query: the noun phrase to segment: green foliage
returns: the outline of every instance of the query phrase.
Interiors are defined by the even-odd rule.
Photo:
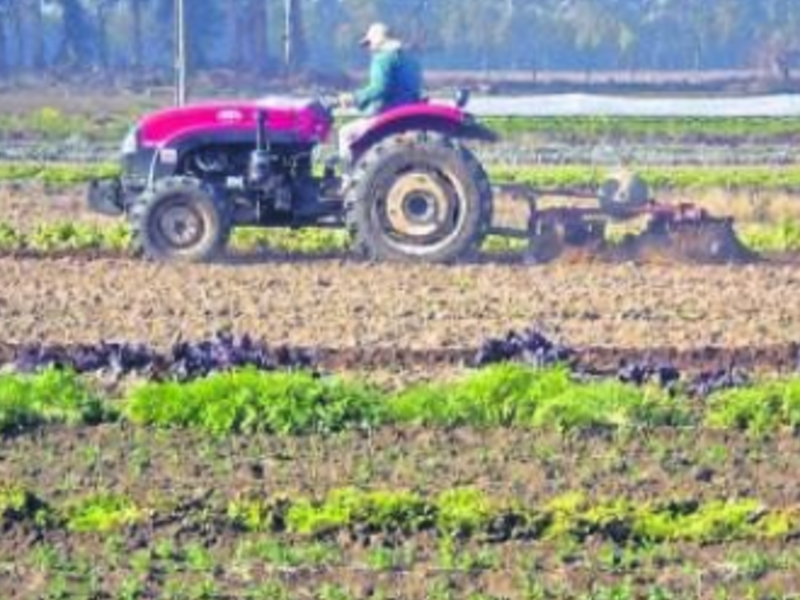
[[[293,543],[271,538],[265,538],[256,540],[248,540],[237,548],[237,558],[245,557],[258,559],[269,565],[286,568],[317,567],[334,565],[341,561],[341,552],[338,546],[330,543],[318,542],[304,542],[300,541]]]
[[[457,488],[444,492],[433,501],[429,501],[414,493],[406,491],[393,492],[381,491],[365,492],[350,488],[333,491],[321,502],[304,499],[294,500],[286,513],[286,524],[289,531],[297,534],[315,536],[354,526],[376,533],[402,532],[407,534],[434,527],[443,536],[470,536],[485,531],[499,511],[481,491],[468,488]]]
[[[0,252],[31,251],[44,253],[51,252],[95,250],[122,254],[130,248],[131,232],[126,223],[122,222],[109,226],[75,222],[56,222],[39,225],[33,232],[25,233],[6,223],[0,223]],[[307,255],[322,255],[344,253],[349,248],[350,240],[347,232],[336,230],[304,229],[296,230],[243,228],[234,232],[230,246],[239,251],[265,250],[274,252]],[[737,231],[745,246],[757,252],[771,253],[778,252],[800,252],[800,221],[785,220],[776,224],[745,225],[737,227]],[[482,248],[484,252],[496,254],[523,252],[527,247],[528,241],[498,236],[488,236]],[[618,244],[628,232],[624,229],[608,228],[607,241]]]
[[[53,520],[52,510],[40,499],[28,490],[18,485],[0,482],[0,525],[5,521],[15,521],[28,520],[41,527],[49,525]]]
[[[114,415],[95,393],[91,391],[81,379],[73,373],[54,370],[50,370],[34,375],[0,374],[0,433],[19,431],[45,424],[62,423],[72,425],[100,423]]]
[[[747,387],[720,392],[710,397],[699,414],[680,396],[672,396],[655,387],[637,387],[609,380],[577,380],[565,366],[538,370],[520,364],[510,363],[491,366],[452,383],[419,385],[392,395],[359,383],[302,372],[262,372],[252,369],[218,373],[190,382],[151,382],[131,390],[122,405],[125,417],[134,424],[164,428],[195,428],[217,435],[265,433],[283,435],[328,434],[348,430],[367,430],[389,424],[442,427],[527,428],[565,432],[598,429],[627,430],[635,428],[670,427],[702,423],[709,427],[765,434],[784,428],[800,428],[800,378],[767,381]],[[74,373],[51,369],[34,375],[0,374],[0,433],[17,432],[46,424],[90,425],[117,419],[117,409],[109,399],[102,398]]]
[[[145,515],[130,499],[120,496],[105,494],[92,496],[68,508],[65,517],[67,529],[72,532],[79,533],[106,533],[127,527],[141,521]]]
[[[227,517],[232,524],[245,531],[260,532],[272,531],[283,518],[287,502],[281,498],[274,499],[268,502],[260,498],[251,498],[243,497],[232,501],[228,504]]]
[[[641,505],[625,500],[618,500],[602,503],[591,503],[582,493],[570,493],[552,500],[544,510],[550,520],[545,536],[552,538],[572,537],[581,540],[593,535],[598,535],[620,541],[656,542],[677,541],[700,543],[714,543],[744,539],[771,539],[786,536],[798,523],[793,513],[767,513],[759,502],[748,500],[714,501],[703,504],[696,502],[671,502]]]
[[[770,540],[784,538],[800,527],[800,514],[797,510],[767,511],[760,502],[746,499],[702,502],[690,501],[665,501],[648,504],[619,499],[608,501],[590,501],[583,493],[571,492],[555,498],[543,506],[510,508],[497,502],[478,489],[458,488],[445,491],[431,500],[407,491],[362,491],[350,488],[332,490],[324,500],[299,498],[263,501],[261,506],[283,506],[284,518],[273,519],[268,529],[262,527],[263,519],[258,520],[259,532],[279,531],[284,525],[289,533],[301,536],[318,537],[344,530],[357,530],[362,533],[402,533],[406,535],[431,529],[447,543],[490,533],[497,524],[512,523],[502,534],[512,535],[512,529],[529,538],[581,542],[591,537],[610,540],[621,544],[631,543],[642,544],[668,542],[717,543],[748,539]],[[443,547],[449,557],[455,558],[455,546]]]
[[[40,225],[30,237],[31,248],[44,251],[83,249],[97,249],[101,247],[103,242],[103,237],[98,229],[88,228],[78,226],[73,223],[65,223],[54,225]]]
[[[739,500],[735,501],[716,501],[701,505],[694,503],[678,503],[653,510],[641,510],[632,523],[633,533],[637,538],[650,541],[685,541],[701,543],[713,543],[745,538],[755,535],[766,533],[760,526],[758,518],[763,511],[761,504],[751,500]]]
[[[335,546],[302,538],[317,538],[347,531],[365,535],[388,535],[393,541],[427,531],[439,537],[441,558],[452,567],[467,569],[492,567],[493,556],[460,554],[458,544],[471,538],[509,539],[516,538],[548,540],[573,549],[590,539],[630,547],[650,547],[654,544],[681,542],[697,544],[726,543],[743,540],[784,540],[800,531],[800,508],[770,510],[754,499],[697,500],[658,500],[647,503],[621,498],[609,500],[589,498],[582,492],[569,492],[537,506],[508,505],[475,488],[453,488],[431,498],[405,490],[364,491],[353,488],[332,489],[322,500],[297,495],[232,501],[228,507],[228,521],[245,531],[263,535],[248,536],[236,550],[237,559],[257,559],[279,567],[305,567],[337,564],[342,558]],[[20,486],[0,485],[0,520],[28,520],[41,527],[66,530],[73,533],[110,533],[141,523],[159,510],[140,506],[125,496],[103,493],[51,508]],[[170,539],[164,539],[148,554],[147,565],[153,557],[164,561],[185,560],[194,571],[206,572],[213,566],[203,547],[187,547],[180,551]],[[414,562],[412,553],[373,555],[372,560],[388,569],[394,564]],[[189,519],[216,517],[213,508],[201,505]],[[272,538],[273,534],[289,534],[288,538]]]
[[[738,233],[744,244],[749,248],[760,253],[791,252],[800,252],[800,222],[792,220],[783,220],[777,224],[755,225],[749,225],[745,227],[739,227]]]
[[[505,254],[518,253],[524,251],[528,248],[528,241],[523,239],[514,238],[495,235],[488,235],[484,241],[481,250],[489,254]]]
[[[569,369],[562,367],[543,371],[539,371],[517,364],[509,363],[495,366],[476,372],[466,379],[449,385],[422,385],[401,393],[390,400],[390,412],[397,422],[427,425],[458,426],[469,424],[475,426],[510,426],[530,421],[541,396],[550,396],[559,393],[570,385]]]
[[[531,134],[545,140],[555,140],[573,143],[626,141],[635,140],[674,142],[702,142],[722,144],[746,141],[766,141],[774,139],[800,138],[800,119],[792,117],[782,118],[712,117],[645,117],[589,116],[561,117],[549,116],[545,117],[509,117],[485,118],[482,122],[505,137],[514,137],[524,134]]]
[[[357,523],[375,532],[391,532],[395,531],[414,532],[432,524],[432,509],[416,494],[409,492],[362,492],[349,488],[334,491],[322,502],[303,500],[293,503],[286,515],[286,523],[289,531],[303,535],[317,535],[351,526]]]
[[[250,369],[227,373],[220,373],[188,383],[167,382],[144,385],[133,392],[126,405],[126,414],[133,423],[167,427],[196,427],[217,435],[235,433],[257,433],[261,432],[291,435],[333,432],[348,428],[371,428],[380,424],[384,417],[381,404],[375,391],[364,386],[332,378],[319,378],[305,372],[283,372],[265,373]]]
[[[25,240],[24,236],[11,226],[7,224],[0,224],[0,251],[15,251],[24,248]]]
[[[297,229],[267,229],[243,228],[234,231],[231,242],[233,248],[245,250],[267,250],[285,253],[310,254],[326,254],[346,251],[351,243],[348,233],[342,230],[313,228]]]
[[[452,537],[445,537],[440,540],[437,550],[437,561],[440,567],[447,570],[465,571],[469,572],[483,570],[496,569],[500,562],[496,551],[492,548],[480,548],[474,551],[461,547],[456,539]],[[469,597],[485,598],[483,595],[474,595]]]
[[[451,426],[502,427],[515,426],[568,430],[593,427],[616,427],[655,426],[681,422],[686,419],[677,404],[660,391],[646,390],[615,382],[593,382],[587,383],[575,381],[565,366],[538,371],[522,365],[510,363],[489,367],[464,380],[448,386],[423,386],[411,389],[390,400],[390,412],[394,420],[403,423]]]
[[[41,182],[48,185],[59,186],[85,184],[92,180],[109,178],[118,176],[121,168],[115,164],[67,164],[45,163],[13,163],[0,163],[0,181],[25,181],[32,180]]]
[[[318,535],[348,527],[354,520],[354,512],[361,504],[362,497],[356,490],[346,489],[333,491],[322,503],[306,499],[293,502],[286,515],[286,523],[288,531],[304,535]]]
[[[17,514],[24,514],[27,512],[26,508],[28,505],[30,496],[28,491],[21,487],[14,485],[0,484],[0,518],[4,518],[8,515]]]
[[[706,422],[710,427],[745,430],[754,434],[763,434],[775,431],[782,427],[787,427],[797,430],[800,425],[800,376],[784,380],[763,382],[749,387],[723,391],[709,398]]]
[[[48,140],[59,140],[70,137],[78,136],[91,140],[117,140],[123,135],[129,125],[129,119],[128,115],[103,116],[99,118],[82,114],[67,114],[57,108],[46,106],[30,112],[11,114],[0,114],[0,137],[33,137]]]
[[[486,529],[496,511],[488,497],[479,490],[470,488],[457,488],[442,493],[436,500],[436,524],[439,532],[448,536],[469,536]]]
[[[800,188],[800,168],[750,167],[654,167],[637,168],[638,173],[652,189],[691,190],[723,189],[728,190],[752,189],[765,190],[795,190]],[[581,165],[561,165],[557,166],[528,167],[494,166],[488,169],[494,181],[526,184],[540,188],[564,188],[597,189],[607,177],[607,168]]]
[[[53,223],[40,224],[34,231],[28,234],[19,231],[7,224],[0,224],[0,251],[10,252],[15,251],[56,252],[66,251],[97,250],[116,252],[124,252],[130,245],[131,235],[128,226],[122,223],[103,227],[98,225],[73,222],[57,222]]]
[[[679,406],[660,390],[653,388],[642,389],[614,381],[603,381],[589,384],[573,384],[559,394],[544,400],[532,418],[532,424],[539,428],[554,428],[564,431],[597,427],[619,428],[640,427],[652,427],[678,424],[686,421],[687,417]]]

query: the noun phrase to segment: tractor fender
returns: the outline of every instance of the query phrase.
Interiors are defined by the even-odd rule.
[[[476,121],[473,116],[456,108],[442,105],[421,104],[423,105],[411,105],[392,110],[372,118],[364,120],[361,126],[352,130],[352,136],[345,142],[354,160],[376,144],[391,136],[413,131],[428,131],[438,133],[453,139],[467,139],[494,142],[499,138],[494,132]]]

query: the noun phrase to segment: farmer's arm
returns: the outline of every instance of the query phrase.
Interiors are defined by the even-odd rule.
[[[392,61],[390,56],[375,56],[372,61],[370,71],[370,80],[368,85],[355,93],[355,104],[359,110],[363,110],[375,103],[385,99],[389,90],[392,65]]]

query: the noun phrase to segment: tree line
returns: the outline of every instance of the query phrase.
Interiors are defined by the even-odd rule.
[[[236,69],[265,74],[306,69],[319,72],[349,68],[364,60],[355,42],[370,21],[381,19],[393,24],[409,43],[421,51],[428,67],[441,69],[576,70],[585,71],[610,70],[651,71],[762,68],[787,77],[794,62],[800,58],[800,0],[186,0],[189,57],[193,69]],[[174,0],[0,0],[0,72],[7,74],[44,71],[150,72],[168,70],[173,64]]]

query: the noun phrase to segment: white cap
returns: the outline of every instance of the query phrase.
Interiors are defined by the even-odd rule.
[[[390,28],[384,23],[380,22],[376,22],[371,25],[364,37],[360,40],[360,45],[375,48],[385,43],[391,36]]]

